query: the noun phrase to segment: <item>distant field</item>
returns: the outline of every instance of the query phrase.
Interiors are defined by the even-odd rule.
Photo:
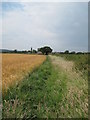
[[[29,55],[23,54],[2,54],[2,86],[3,90],[9,89],[8,88],[8,87],[16,83],[16,81],[23,79],[24,76],[33,71],[36,67],[40,66],[40,64],[42,64],[46,58],[45,56],[41,55],[31,55],[27,54]]]

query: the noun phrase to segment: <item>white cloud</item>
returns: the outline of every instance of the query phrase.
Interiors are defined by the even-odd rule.
[[[76,50],[79,50],[80,46],[85,50],[87,49],[87,25],[87,21],[86,16],[87,18],[87,13],[85,12],[88,12],[86,8],[87,5],[78,3],[58,3],[60,4],[54,3],[47,3],[49,4],[43,3],[26,3],[22,2],[20,3],[24,6],[23,10],[17,9],[12,10],[8,11],[2,11],[4,12],[3,21],[3,46],[4,48],[15,49],[15,48],[20,49],[29,49],[32,45],[32,47],[37,48],[44,45],[49,45],[53,47],[55,51],[57,51],[67,49],[70,47],[72,48],[70,49],[75,49],[75,47],[77,47]],[[84,38],[83,37],[84,34],[86,41],[85,43],[84,39],[80,40],[78,39]],[[78,45],[78,40],[81,42]],[[71,45],[74,43],[75,43],[75,45]],[[83,44],[85,44],[84,48],[83,45]],[[76,37],[75,39],[73,38]],[[84,28],[84,32],[83,30]],[[75,41],[76,39],[76,43]]]
[[[12,0],[14,1],[10,0],[1,0],[4,2],[89,2],[89,0]]]

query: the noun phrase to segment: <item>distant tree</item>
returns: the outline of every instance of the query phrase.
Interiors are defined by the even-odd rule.
[[[60,52],[59,54],[64,54],[64,52]]]
[[[31,46],[31,54],[33,50]]]
[[[17,50],[15,48],[14,53],[17,53]]]
[[[83,52],[77,52],[77,54],[83,54]]]
[[[22,53],[29,53],[25,50],[23,51],[20,52]]]
[[[37,53],[37,51],[35,50],[33,50],[32,53]]]
[[[77,52],[73,51],[69,54],[75,54]]]
[[[63,53],[68,54],[69,54],[69,51],[67,50]]]
[[[27,50],[25,50],[24,53],[27,53]]]
[[[40,51],[44,54],[47,55],[52,52],[52,49],[50,47],[46,46],[45,47],[39,48],[38,51]]]
[[[29,53],[32,51],[28,50]]]

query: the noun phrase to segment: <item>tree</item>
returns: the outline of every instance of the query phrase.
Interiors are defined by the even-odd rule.
[[[83,54],[83,52],[77,52],[77,54]]]
[[[69,54],[69,51],[67,50],[63,53],[68,54]]]
[[[37,53],[37,51],[35,50],[33,50],[32,53]]]
[[[17,53],[17,50],[15,48],[14,53]]]
[[[50,47],[46,46],[45,47],[39,48],[38,51],[40,51],[44,54],[47,55],[52,52],[52,49]]]
[[[31,52],[32,54],[32,50],[33,50],[31,46]]]
[[[69,54],[77,54],[75,53],[77,52],[73,51]]]

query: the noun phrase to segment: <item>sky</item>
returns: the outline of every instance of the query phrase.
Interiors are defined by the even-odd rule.
[[[7,49],[27,50],[28,50],[32,47],[34,49],[41,48],[39,47],[46,46],[50,46],[53,50],[58,52],[67,50],[72,51],[88,51],[88,3],[86,2],[53,2],[48,3],[50,2],[45,3],[41,2],[32,2],[34,3],[26,2],[2,2],[2,18],[0,13],[0,22],[2,19],[2,48]],[[1,27],[0,30],[1,32]]]

